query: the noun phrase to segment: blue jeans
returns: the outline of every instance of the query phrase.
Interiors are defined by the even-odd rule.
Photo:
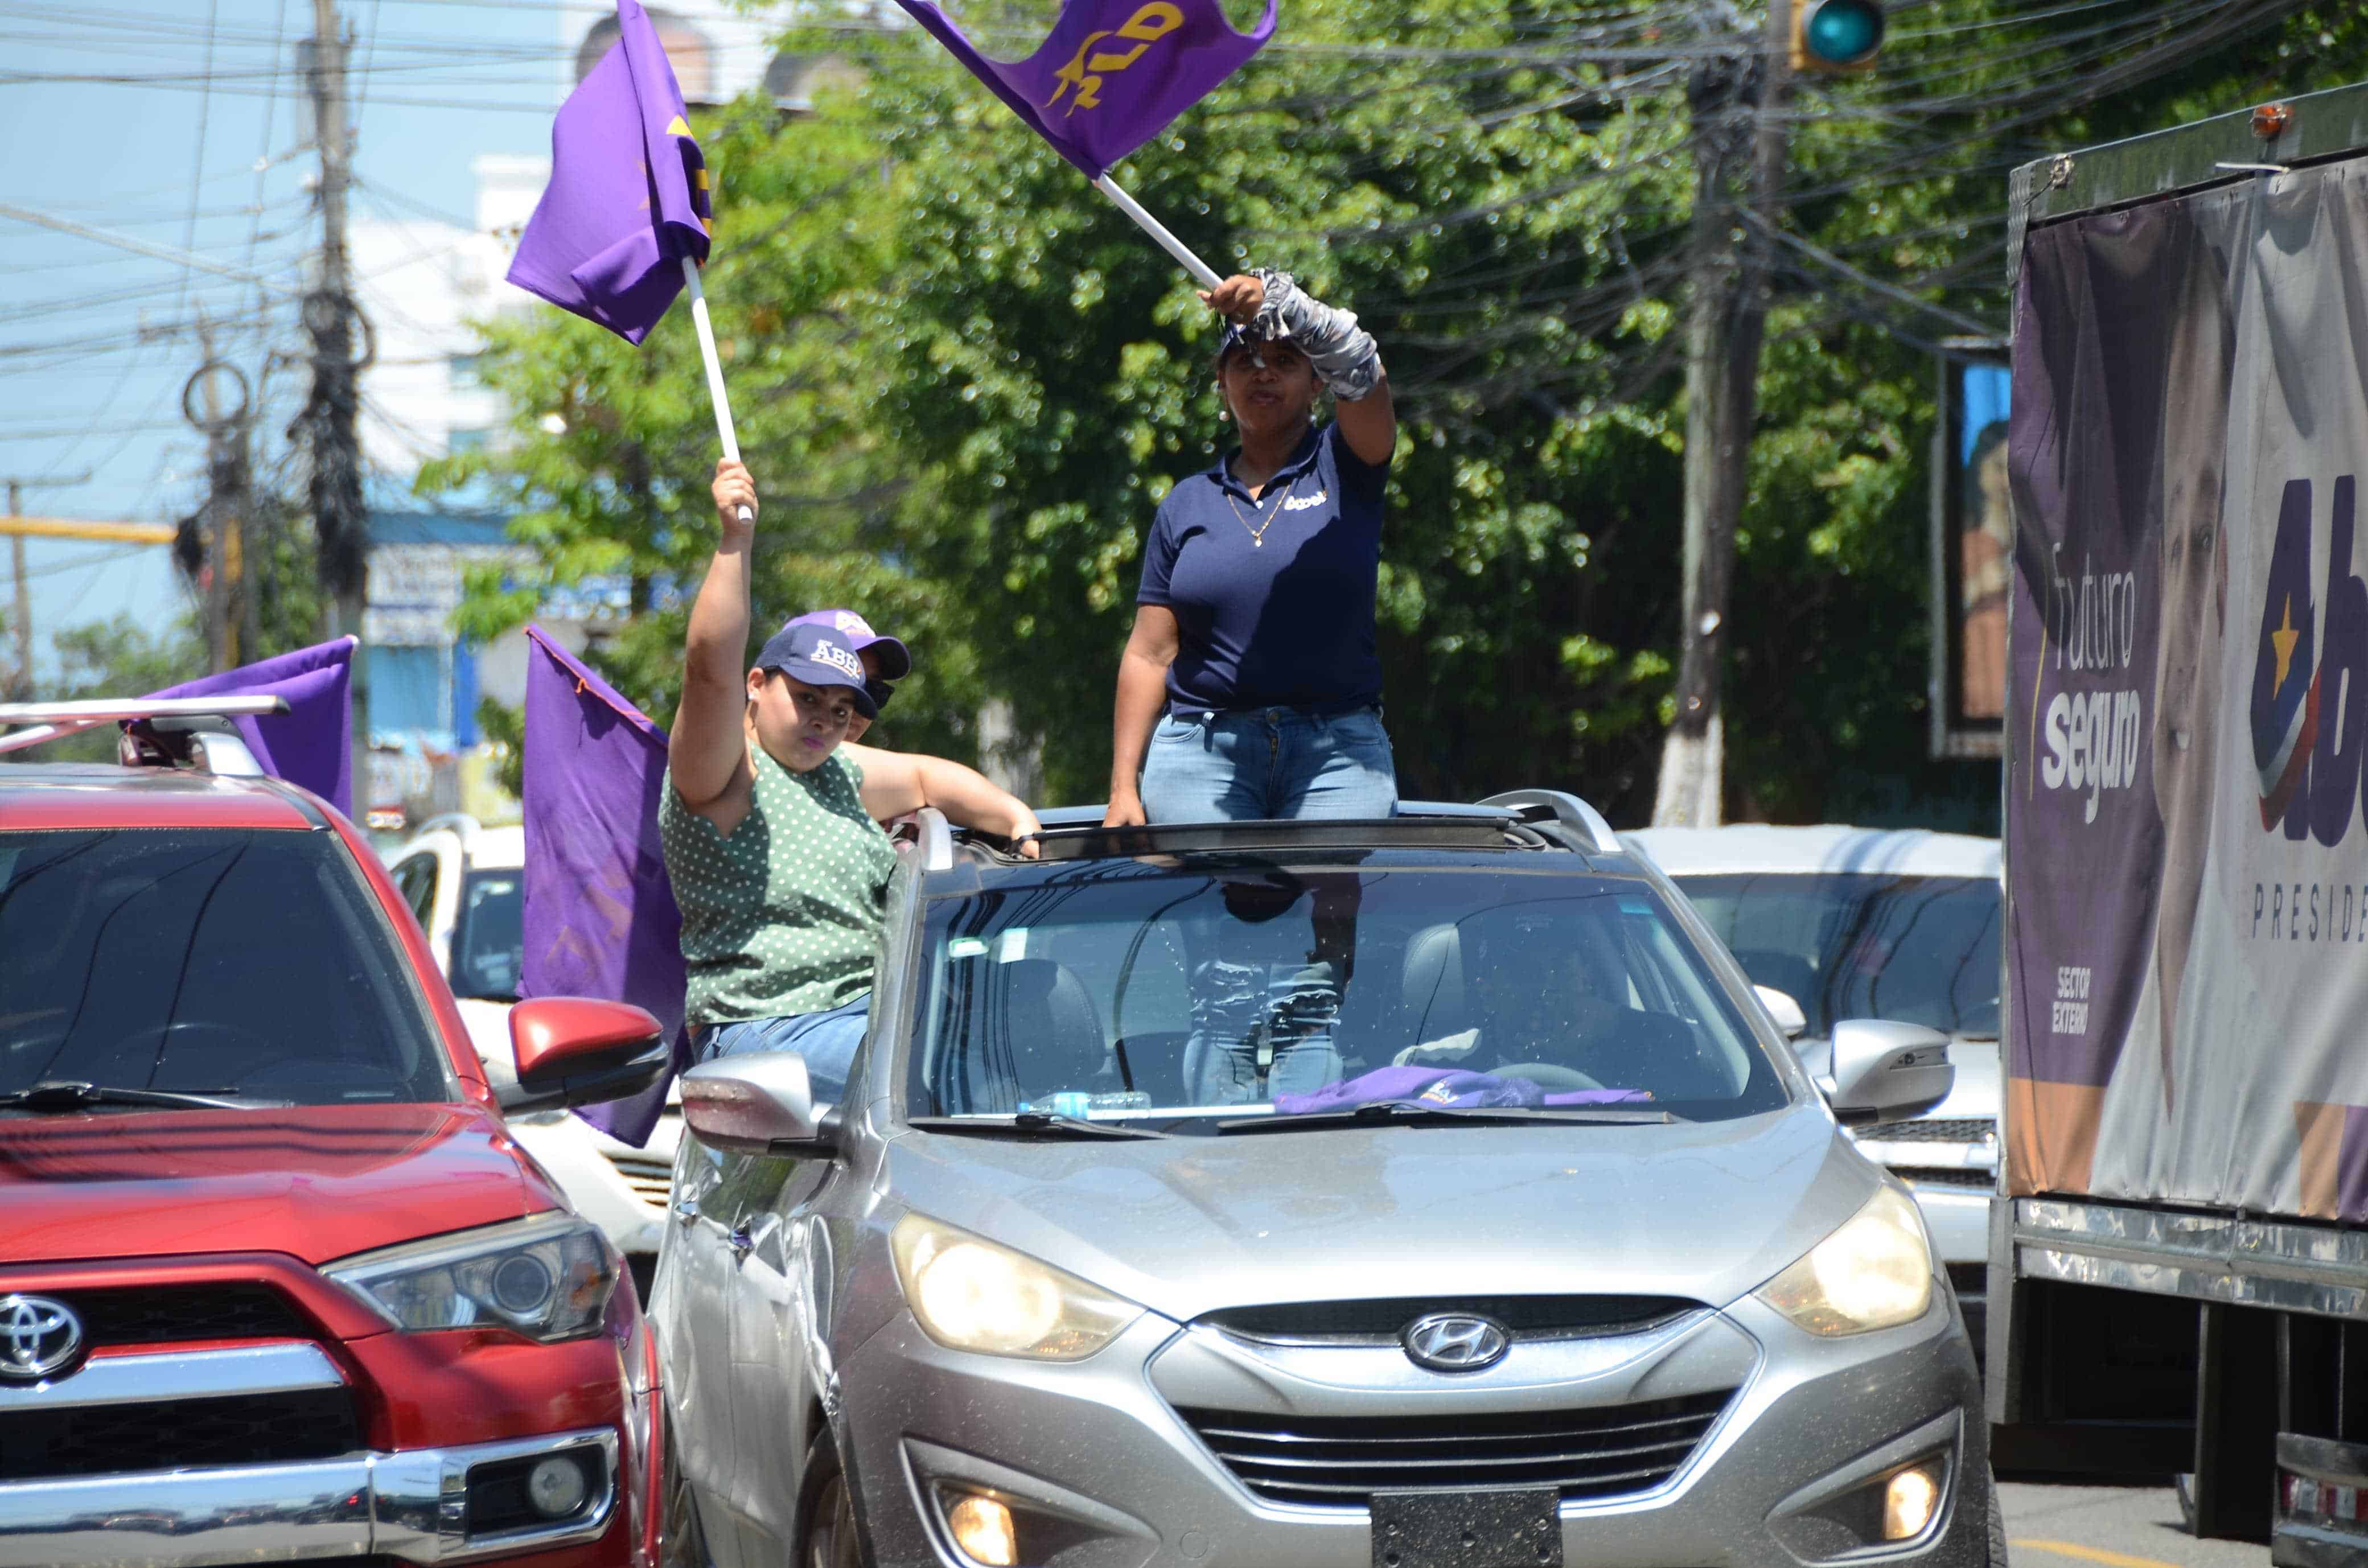
[[[1193,966],[1190,983],[1192,1027],[1182,1062],[1189,1103],[1195,1105],[1241,1105],[1281,1094],[1309,1094],[1340,1078],[1343,1064],[1331,1035],[1341,1003],[1340,964],[1318,960],[1301,967],[1242,961],[1220,956]]]
[[[1378,711],[1370,708],[1326,717],[1291,707],[1223,711],[1173,710],[1160,720],[1149,743],[1139,788],[1148,821],[1154,824],[1314,818],[1366,819],[1394,815],[1397,796],[1393,751]]]
[[[815,1104],[837,1104],[845,1097],[849,1066],[867,1032],[871,994],[868,993],[854,1001],[827,1011],[728,1022],[707,1026],[693,1039],[694,1057],[700,1062],[725,1056],[795,1051],[804,1059]]]

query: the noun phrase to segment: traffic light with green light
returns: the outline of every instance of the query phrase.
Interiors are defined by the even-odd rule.
[[[1884,19],[1881,0],[1793,0],[1791,62],[1795,72],[1835,73],[1872,69],[1884,40]]]

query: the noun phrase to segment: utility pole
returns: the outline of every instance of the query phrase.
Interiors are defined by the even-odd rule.
[[[23,702],[34,700],[34,637],[26,531],[9,531],[14,595],[11,618],[15,650],[14,666],[6,689],[9,700]],[[70,479],[44,480],[10,477],[6,480],[8,517],[22,518],[22,493],[26,488],[65,487],[85,483],[91,475],[87,473]]]
[[[1684,460],[1682,638],[1674,716],[1665,742],[1653,818],[1654,825],[1715,826],[1722,821],[1723,748],[1722,676],[1736,527],[1747,487],[1760,355],[1770,290],[1770,243],[1761,224],[1746,221],[1746,212],[1772,224],[1789,153],[1784,111],[1791,86],[1790,36],[1793,0],[1770,0],[1757,60],[1745,51],[1703,62],[1690,85],[1697,166],[1687,341],[1687,430]]]
[[[203,601],[204,629],[211,669],[219,674],[252,658],[259,652],[259,608],[245,580],[245,524],[251,516],[249,426],[252,400],[245,378],[234,366],[214,356],[211,327],[200,312],[197,327],[205,358],[185,385],[182,399],[185,417],[209,438],[209,494],[200,515],[207,565]],[[221,386],[225,375],[236,383],[237,407],[224,412]],[[189,406],[192,392],[201,395],[203,414]]]
[[[314,35],[312,41],[311,88],[321,163],[319,194],[323,234],[318,278],[303,301],[303,318],[312,344],[313,388],[296,426],[305,436],[311,460],[309,495],[317,539],[317,574],[324,598],[324,637],[361,636],[366,595],[367,543],[357,432],[355,316],[346,246],[347,204],[352,153],[346,89],[347,47],[335,0],[313,0]],[[352,782],[356,800],[366,808],[368,793],[367,664],[359,641],[351,667],[351,692],[356,715]]]

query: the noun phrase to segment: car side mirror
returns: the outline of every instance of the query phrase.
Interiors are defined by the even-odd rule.
[[[672,1049],[657,1019],[643,1008],[620,1002],[578,997],[539,997],[516,1004],[508,1019],[518,1083],[495,1088],[504,1111],[517,1112],[587,1105],[632,1096],[659,1081],[672,1065]]]
[[[1755,984],[1753,988],[1758,997],[1785,1040],[1796,1040],[1806,1031],[1807,1025],[1805,1014],[1796,1000],[1787,994],[1771,987]]]
[[[787,1051],[722,1058],[690,1068],[678,1081],[682,1109],[689,1131],[707,1146],[728,1153],[759,1154],[775,1152],[777,1145],[821,1146],[829,1142],[832,1119],[815,1108],[807,1067],[801,1053]]]
[[[1846,1124],[1860,1125],[1907,1120],[1926,1113],[1945,1099],[1953,1087],[1954,1069],[1948,1060],[1948,1036],[1926,1027],[1890,1020],[1862,1018],[1837,1022],[1832,1032],[1829,1101],[1838,1119]]]

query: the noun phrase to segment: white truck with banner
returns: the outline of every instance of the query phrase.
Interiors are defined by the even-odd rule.
[[[2013,176],[2010,216],[2015,287],[2009,445],[2015,538],[2004,767],[2008,904],[2004,1197],[1993,1207],[1988,1363],[1998,1468],[2180,1477],[2198,1534],[2271,1540],[2274,1562],[2317,1568],[2368,1563],[2368,558],[2359,486],[2368,468],[2368,85],[2314,95],[2025,166]]]

